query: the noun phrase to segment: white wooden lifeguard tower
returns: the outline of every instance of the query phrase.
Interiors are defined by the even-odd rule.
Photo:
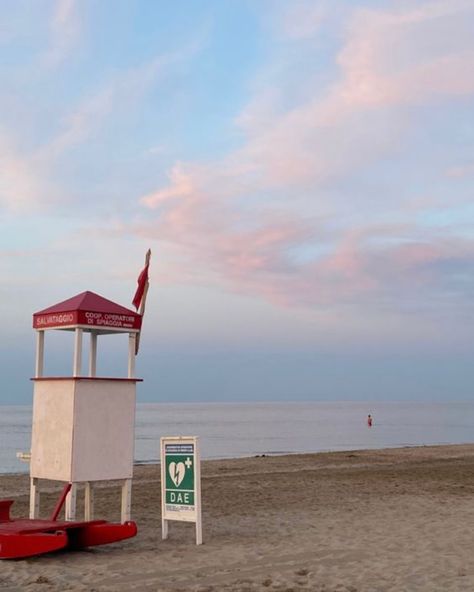
[[[41,478],[73,484],[66,501],[65,518],[69,521],[75,520],[77,484],[85,483],[85,520],[93,519],[93,482],[109,480],[122,480],[121,523],[130,520],[131,506],[131,483],[133,472],[136,387],[135,368],[136,341],[141,327],[142,315],[88,291],[33,314],[33,326],[37,333],[36,366],[34,381],[34,394],[30,478],[30,518],[38,518],[39,512]],[[126,377],[98,377],[96,373],[98,335],[128,333],[128,371]],[[50,330],[73,331],[74,341],[72,376],[44,376],[45,333]],[[83,333],[90,333],[88,375],[81,375]]]

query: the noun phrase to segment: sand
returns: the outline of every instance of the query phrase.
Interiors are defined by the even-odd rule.
[[[169,540],[161,541],[159,467],[155,466],[136,466],[133,494],[133,516],[139,527],[138,537],[117,544],[80,551],[52,554],[27,560],[0,561],[0,591],[93,591],[216,592],[220,591],[411,592],[474,591],[474,445],[464,445],[252,458],[202,462],[204,545],[194,545],[194,525],[171,522]],[[26,475],[0,476],[0,498],[14,498],[14,515],[27,515],[28,481]],[[118,519],[120,488],[107,486],[96,493],[96,515],[101,518]],[[51,492],[42,497],[45,516],[55,501],[57,486],[47,484]]]

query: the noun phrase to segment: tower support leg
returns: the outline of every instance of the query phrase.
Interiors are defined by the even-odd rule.
[[[40,501],[39,480],[36,478],[30,478],[30,508],[29,515],[30,519],[35,519],[39,518],[40,505]]]
[[[121,522],[124,523],[131,519],[131,497],[132,479],[125,479],[122,486],[121,509]]]
[[[94,491],[92,482],[86,482],[85,486],[84,509],[84,517],[87,522],[93,520],[94,512]]]
[[[65,521],[76,521],[76,509],[77,487],[77,483],[73,483],[66,499],[65,512]]]

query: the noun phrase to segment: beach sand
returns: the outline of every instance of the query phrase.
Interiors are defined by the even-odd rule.
[[[474,591],[474,445],[462,445],[250,458],[202,462],[202,473],[204,545],[195,546],[194,525],[172,522],[168,541],[161,541],[159,466],[136,466],[133,490],[133,518],[138,522],[138,537],[117,544],[80,551],[52,554],[27,560],[0,562],[0,591],[44,592],[73,590],[82,591],[226,592],[230,591],[401,592]],[[26,475],[0,476],[0,499],[15,498],[14,515],[27,515],[28,479]],[[119,514],[120,488],[107,486],[96,491],[96,518],[117,519]],[[57,497],[58,485],[48,483],[41,502],[46,516]]]

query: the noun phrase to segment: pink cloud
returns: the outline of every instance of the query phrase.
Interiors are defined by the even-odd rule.
[[[473,175],[474,173],[474,161],[469,163],[461,164],[452,166],[447,169],[446,174],[448,177],[457,178],[462,178],[466,176]]]
[[[229,198],[220,203],[213,195],[204,193],[201,187],[194,193],[198,183],[191,175],[187,176],[180,170],[173,173],[173,184],[164,192],[151,195],[143,203],[156,209],[157,216],[136,226],[135,231],[140,237],[165,242],[175,247],[176,277],[194,280],[211,273],[217,281],[233,291],[260,296],[278,305],[314,307],[373,302],[375,306],[388,301],[393,307],[431,288],[435,294],[437,288],[450,274],[449,268],[459,261],[474,261],[474,242],[454,238],[440,241],[436,234],[411,224],[399,225],[369,225],[329,230],[326,221],[304,220],[289,212],[263,211],[258,215],[255,210],[250,221],[238,208],[238,203]],[[299,259],[295,252],[303,253],[309,248],[313,255]]]
[[[173,199],[186,197],[192,194],[194,189],[193,186],[191,176],[185,172],[181,165],[175,165],[170,174],[170,185],[163,189],[142,197],[140,201],[144,205],[152,209],[156,208],[159,205]]]
[[[39,201],[46,198],[46,183],[33,159],[21,152],[15,144],[4,134],[0,135],[0,203],[5,209],[18,214],[35,209]]]
[[[453,42],[453,27],[467,17],[474,18],[473,3],[457,0],[408,5],[392,11],[355,10],[345,30],[344,42],[338,57],[339,77],[324,90],[315,87],[311,94],[283,109],[277,90],[264,89],[245,108],[236,121],[245,137],[242,146],[212,163],[178,163],[170,172],[170,183],[140,198],[148,219],[137,226],[136,233],[174,245],[183,274],[195,278],[199,265],[214,275],[217,281],[233,290],[256,295],[280,304],[312,306],[365,302],[390,302],[393,307],[415,289],[429,299],[428,288],[434,288],[450,276],[450,267],[473,257],[473,245],[454,238],[451,244],[440,240],[436,233],[415,224],[413,204],[405,209],[399,194],[390,206],[406,223],[384,224],[384,207],[389,210],[382,197],[375,205],[380,219],[375,218],[370,205],[367,210],[369,221],[348,223],[348,204],[357,214],[358,204],[332,202],[325,193],[325,180],[344,177],[390,153],[397,146],[404,131],[400,108],[474,93],[474,80],[470,74],[474,56],[472,36],[459,34]],[[290,28],[299,31],[294,19]]]
[[[249,139],[237,157],[258,169],[257,177],[262,185],[298,184],[321,180],[348,171],[373,160],[397,145],[403,125],[396,109],[405,105],[415,105],[448,97],[466,96],[474,93],[474,79],[471,75],[474,52],[472,35],[460,33],[462,23],[467,18],[474,19],[474,6],[469,2],[458,0],[406,6],[396,11],[368,10],[355,10],[346,30],[344,45],[338,55],[339,77],[322,95],[319,87],[314,88],[312,97],[282,113],[279,107],[272,106],[271,100],[278,105],[278,98],[264,91],[263,99],[255,99],[238,119]],[[391,108],[390,118],[380,130],[370,123],[369,113]],[[304,26],[304,10],[300,17]]]
[[[50,45],[46,52],[42,55],[42,66],[48,68],[54,68],[61,64],[71,53],[76,44],[78,43],[81,31],[81,21],[78,12],[78,5],[76,0],[57,0],[55,4],[50,23]]]

